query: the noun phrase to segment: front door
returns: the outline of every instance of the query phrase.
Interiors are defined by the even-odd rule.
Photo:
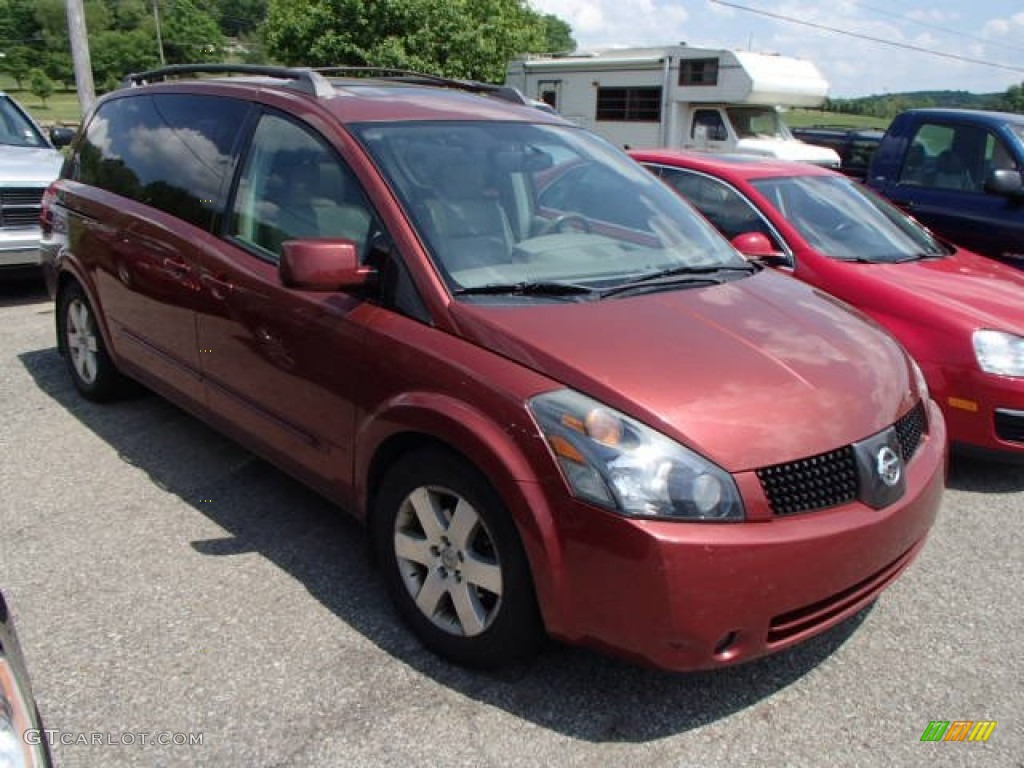
[[[200,356],[210,408],[277,460],[321,488],[346,494],[351,484],[353,424],[357,389],[365,379],[363,356],[365,318],[380,310],[353,294],[303,291],[282,286],[277,272],[283,241],[324,237],[354,240],[363,256],[375,219],[356,177],[324,139],[304,125],[270,111],[259,118],[247,155],[243,160],[224,240],[201,256],[200,281],[212,301],[210,311],[199,313],[197,322]]]

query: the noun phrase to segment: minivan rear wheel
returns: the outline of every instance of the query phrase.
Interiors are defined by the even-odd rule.
[[[70,283],[59,294],[57,317],[59,340],[72,381],[80,393],[90,400],[103,401],[113,399],[123,391],[125,380],[110,359],[91,304],[80,286],[76,283]]]
[[[536,652],[544,638],[528,566],[515,525],[496,492],[478,470],[463,459],[447,452],[430,450],[407,455],[390,468],[380,485],[373,511],[374,541],[389,592],[404,620],[427,648],[456,663],[479,667],[494,667],[529,657]]]

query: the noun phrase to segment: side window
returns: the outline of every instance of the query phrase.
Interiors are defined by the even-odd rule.
[[[702,175],[665,167],[662,171],[663,180],[696,208],[728,239],[747,233],[758,232],[767,236],[779,252],[784,250],[770,227],[757,210],[735,189],[715,179]]]
[[[986,134],[985,151],[985,175],[994,170],[1020,170],[1017,163],[1003,141],[991,133]]]
[[[699,140],[723,141],[728,139],[728,134],[720,113],[716,110],[703,109],[695,111],[691,134],[691,138]]]
[[[924,124],[917,131],[908,149],[900,174],[900,183],[954,191],[980,191],[984,173],[985,130],[974,126],[934,124]]]
[[[259,248],[272,262],[278,260],[283,242],[294,239],[321,238],[345,238],[356,242],[360,253],[364,258],[372,220],[370,206],[354,174],[336,155],[321,137],[291,121],[275,114],[267,113],[260,118],[242,169],[229,226],[229,234],[240,241]]]
[[[115,99],[102,105],[88,127],[85,139],[72,166],[72,176],[77,180],[141,202],[172,214],[193,225],[210,231],[223,205],[221,197],[225,181],[232,169],[232,149],[248,107],[246,102],[231,99],[183,95],[162,94]]]

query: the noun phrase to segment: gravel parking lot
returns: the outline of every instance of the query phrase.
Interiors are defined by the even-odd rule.
[[[0,284],[0,449],[0,585],[13,607],[46,727],[53,730],[57,766],[518,766],[1024,766],[1024,597],[1024,468],[954,460],[940,520],[921,558],[872,608],[836,630],[791,652],[722,672],[682,675],[642,669],[583,650],[553,645],[535,663],[494,675],[451,667],[422,650],[398,622],[368,561],[362,529],[320,498],[178,409],[151,394],[106,407],[77,398],[54,347],[52,306],[37,282]],[[930,720],[996,720],[989,743],[920,743]]]

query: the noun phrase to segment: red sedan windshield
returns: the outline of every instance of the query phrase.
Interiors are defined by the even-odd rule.
[[[800,233],[810,246],[823,254],[837,259],[879,262],[900,262],[930,256],[946,256],[950,252],[925,229],[891,205],[864,190],[856,183],[847,179],[833,176],[795,176],[755,179],[750,182]]]

